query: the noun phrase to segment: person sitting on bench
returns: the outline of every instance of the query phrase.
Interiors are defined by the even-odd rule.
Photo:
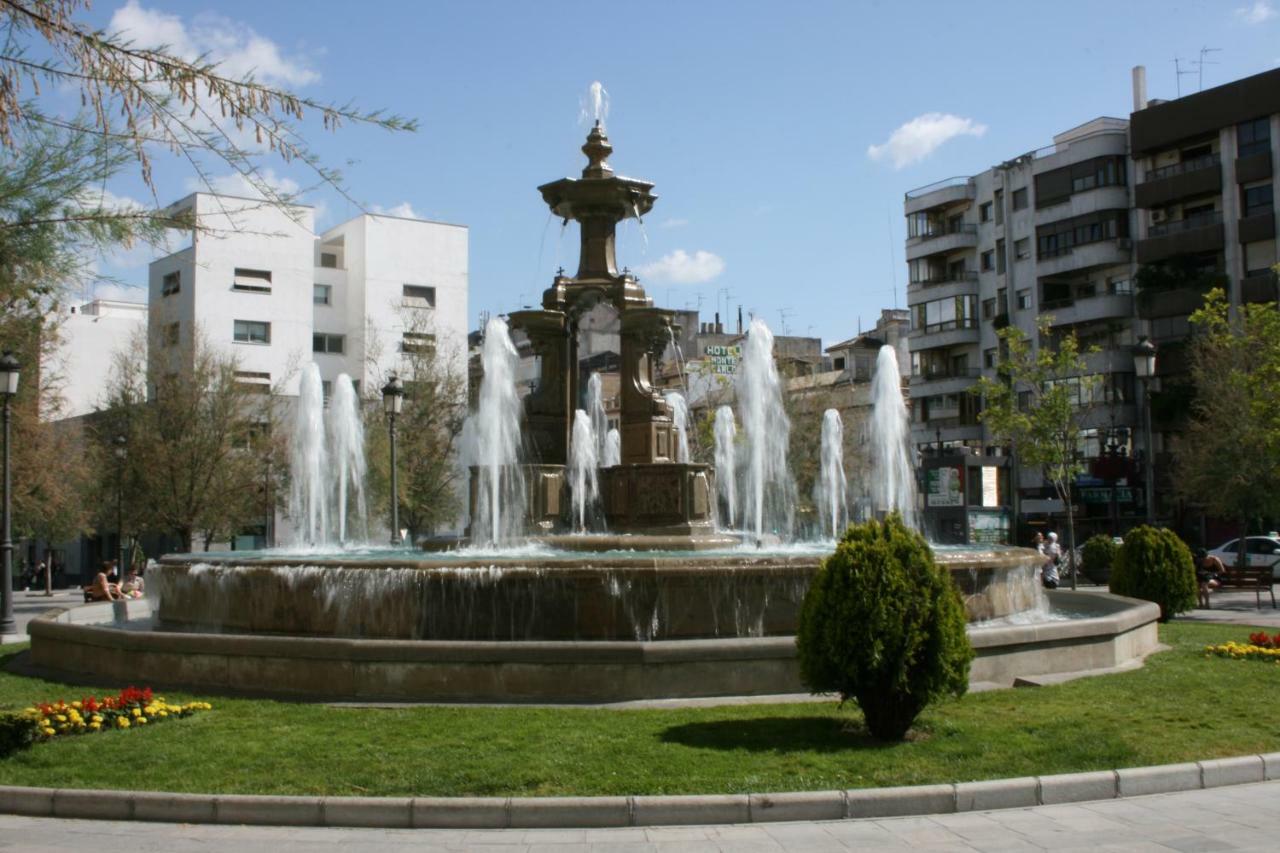
[[[114,580],[117,577],[115,573],[115,565],[113,561],[107,561],[89,586],[84,587],[84,596],[86,601],[120,600],[125,598],[118,585]]]
[[[1220,586],[1220,580],[1225,571],[1225,566],[1219,558],[1206,552],[1202,549],[1197,552],[1197,562],[1196,575],[1198,587],[1198,606],[1205,608],[1210,608],[1209,599],[1211,592]]]

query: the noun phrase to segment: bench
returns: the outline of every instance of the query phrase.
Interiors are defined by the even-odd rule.
[[[1273,588],[1273,573],[1270,567],[1229,568],[1218,576],[1219,589],[1243,589],[1256,591],[1257,607],[1261,608],[1261,592],[1265,590],[1270,595],[1273,609],[1277,608]]]

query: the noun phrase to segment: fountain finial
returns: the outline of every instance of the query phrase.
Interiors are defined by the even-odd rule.
[[[588,158],[589,162],[582,174],[584,178],[603,178],[611,176],[613,172],[612,168],[605,162],[612,152],[612,147],[598,118],[581,149]]]

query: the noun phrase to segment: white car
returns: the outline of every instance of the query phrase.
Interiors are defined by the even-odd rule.
[[[1272,535],[1246,537],[1246,554],[1249,567],[1271,567],[1274,579],[1280,580],[1280,537]],[[1218,557],[1228,569],[1237,566],[1239,539],[1233,539],[1210,551],[1210,555]]]

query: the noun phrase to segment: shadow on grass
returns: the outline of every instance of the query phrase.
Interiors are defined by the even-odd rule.
[[[879,740],[871,736],[861,723],[832,717],[768,717],[751,719],[690,723],[670,727],[663,732],[661,738],[664,743],[674,743],[697,748],[724,750],[745,750],[755,752],[811,752],[828,753],[855,750],[880,750],[894,748],[897,744]]]

